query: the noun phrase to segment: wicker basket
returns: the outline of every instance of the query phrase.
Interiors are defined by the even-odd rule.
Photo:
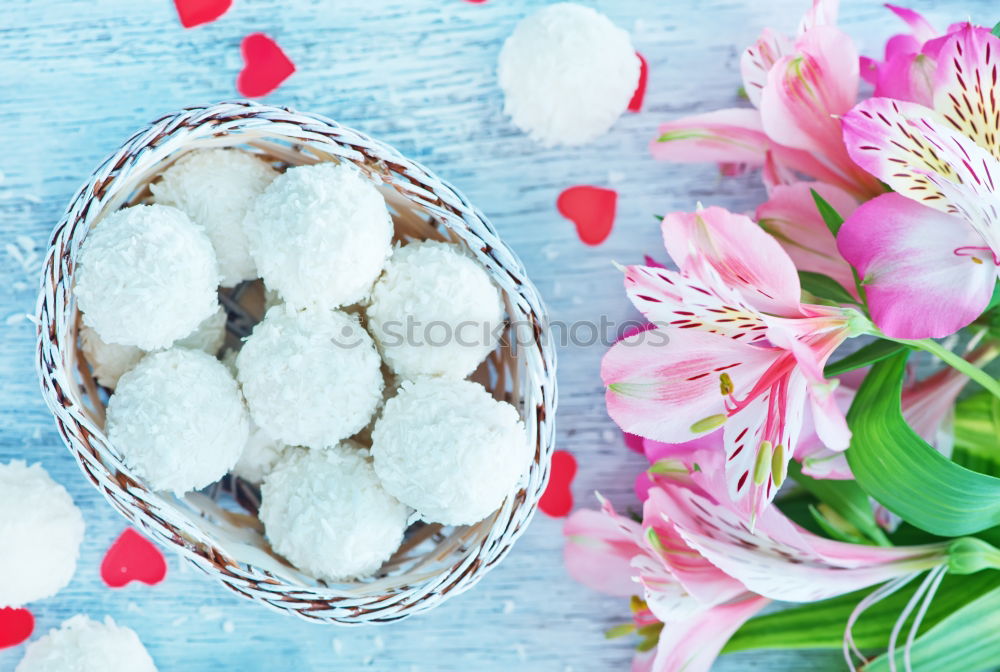
[[[161,118],[132,136],[97,168],[76,194],[53,234],[45,262],[37,310],[38,330],[37,365],[43,394],[66,444],[89,479],[118,511],[162,546],[178,552],[191,563],[244,597],[316,622],[354,624],[391,622],[428,610],[471,587],[504,557],[529,522],[547,480],[554,435],[556,392],[554,353],[542,302],[520,263],[482,214],[456,190],[391,147],[323,117],[242,101],[184,110]],[[93,223],[110,211],[149,199],[148,185],[168,165],[190,149],[237,145],[285,166],[326,161],[351,161],[378,185],[391,209],[398,237],[448,239],[465,245],[503,291],[508,317],[508,332],[519,323],[518,340],[509,337],[473,376],[520,411],[534,455],[528,474],[495,514],[473,526],[454,527],[414,524],[396,555],[370,580],[329,585],[303,575],[273,553],[263,537],[253,489],[232,476],[204,492],[178,497],[149,490],[123,463],[103,431],[106,391],[98,387],[78,348],[78,314],[71,289],[80,246]],[[230,313],[230,328],[240,322],[241,296],[238,292],[221,296]]]

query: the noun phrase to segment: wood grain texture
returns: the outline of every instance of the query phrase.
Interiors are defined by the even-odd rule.
[[[181,29],[170,0],[0,0],[0,373],[0,459],[37,459],[69,490],[86,515],[88,530],[77,577],[61,595],[34,605],[40,634],[76,612],[112,616],[137,630],[163,670],[354,670],[628,670],[632,641],[604,641],[603,630],[627,619],[627,605],[576,586],[561,570],[561,521],[539,516],[505,562],[476,588],[430,614],[387,627],[352,629],[313,626],[239,600],[172,557],[166,583],[109,591],[97,576],[100,558],[124,524],[85,481],[65,450],[38,393],[32,365],[34,330],[23,316],[33,310],[38,269],[48,235],[77,185],[98,161],[139,125],[179,107],[234,97],[240,38],[255,30],[270,33],[298,65],[298,72],[266,100],[324,114],[389,142],[456,185],[486,212],[524,262],[558,322],[632,316],[611,259],[629,263],[647,252],[662,256],[654,214],[692,207],[697,201],[748,211],[763,194],[754,177],[721,180],[711,166],[670,166],[652,161],[646,147],[661,120],[738,103],[738,55],[767,24],[791,32],[807,1],[677,0],[602,0],[590,2],[632,33],[635,45],[649,60],[650,78],[644,113],[625,116],[607,136],[581,149],[542,150],[504,119],[494,73],[498,48],[517,20],[542,0],[493,0],[481,5],[452,0],[239,0],[222,20],[188,31]],[[624,508],[634,501],[630,484],[641,462],[624,449],[619,433],[604,412],[598,368],[602,345],[565,347],[560,350],[559,448],[574,451],[581,465],[574,489],[579,505],[590,505],[596,488]],[[621,191],[618,221],[605,245],[587,249],[553,207],[558,192],[574,183],[610,186]],[[840,669],[839,655],[766,652],[724,657],[715,668],[722,671]],[[870,54],[900,25],[874,0],[844,0],[842,23]],[[970,17],[990,26],[997,18],[992,0],[912,2],[939,26]],[[0,652],[0,671],[13,670],[21,650]]]

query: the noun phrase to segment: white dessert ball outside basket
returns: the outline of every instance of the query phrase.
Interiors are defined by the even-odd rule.
[[[50,240],[37,309],[38,339],[36,364],[42,391],[64,441],[88,478],[115,508],[150,537],[244,597],[316,622],[352,625],[390,622],[426,611],[471,587],[502,560],[530,521],[548,479],[556,408],[555,356],[543,303],[521,264],[480,211],[451,186],[389,146],[321,116],[245,101],[188,108],[161,118],[132,136],[102,163],[76,193]],[[150,199],[149,183],[185,152],[210,147],[237,147],[260,154],[280,167],[328,161],[353,163],[379,187],[392,213],[398,238],[448,240],[462,245],[483,266],[502,293],[507,313],[507,336],[471,378],[484,384],[496,398],[510,402],[521,415],[533,457],[520,484],[495,513],[475,525],[455,527],[415,523],[398,551],[372,578],[329,585],[302,574],[273,553],[268,546],[252,500],[231,476],[212,488],[180,497],[150,490],[123,463],[104,431],[105,392],[98,386],[78,347],[79,316],[72,290],[81,244],[94,223],[109,212]],[[232,317],[238,296],[219,295]]]

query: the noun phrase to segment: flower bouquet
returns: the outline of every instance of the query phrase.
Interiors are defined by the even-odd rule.
[[[720,652],[764,648],[842,649],[847,669],[975,672],[996,666],[1000,653],[1000,383],[987,367],[1000,352],[1000,30],[957,22],[942,34],[915,11],[889,5],[910,30],[888,40],[882,60],[860,57],[851,39],[836,27],[837,2],[815,0],[793,39],[767,29],[742,55],[743,91],[750,104],[665,123],[651,150],[662,160],[718,162],[726,175],[759,169],[769,196],[752,218],[712,206],[662,217],[665,249],[676,270],[652,261],[623,268],[626,294],[648,320],[647,327],[627,335],[606,353],[601,368],[609,414],[650,464],[636,481],[642,515],[621,515],[604,499],[600,511],[579,510],[566,522],[566,564],[571,575],[596,590],[631,598],[631,622],[611,630],[608,636],[639,635],[633,670],[707,671]],[[772,601],[800,604],[769,610]],[[870,95],[859,100],[862,79]]]

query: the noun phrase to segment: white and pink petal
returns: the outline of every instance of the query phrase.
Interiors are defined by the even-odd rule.
[[[624,339],[613,346],[602,359],[601,377],[607,387],[606,400],[609,415],[625,431],[662,442],[673,443],[685,442],[717,429],[726,422],[726,392],[745,395],[779,354],[772,350],[743,344],[728,337],[697,330],[654,329]]]
[[[937,338],[949,335],[973,321],[987,305],[997,279],[997,265],[993,252],[984,240],[961,219],[924,206],[899,194],[892,193],[881,196],[861,206],[844,224],[838,237],[838,246],[844,257],[854,265],[863,279],[872,318],[877,326],[889,337],[906,339]]]

